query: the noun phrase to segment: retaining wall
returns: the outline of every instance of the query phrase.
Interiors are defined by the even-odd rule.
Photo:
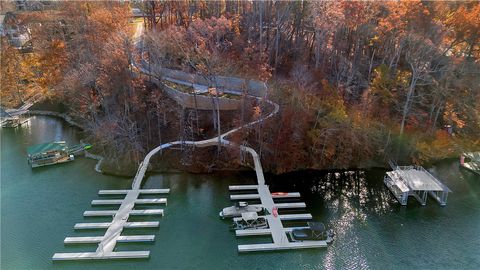
[[[196,105],[195,102],[195,96],[192,94],[185,93],[167,86],[160,83],[158,79],[152,77],[152,81],[158,85],[162,85],[162,88],[168,96],[174,100],[183,107],[188,108],[202,110],[209,110],[216,109],[215,103],[217,99],[208,96],[196,95]],[[241,105],[241,100],[230,99],[228,98],[218,97],[219,110],[238,110]]]
[[[264,97],[266,92],[266,87],[264,83],[260,81],[246,79],[235,77],[215,76],[215,80],[219,89],[224,92],[231,93],[242,94],[246,90],[248,94],[253,96],[260,97]],[[212,83],[208,81],[203,77],[199,75],[188,73],[182,71],[169,69],[165,68],[157,68],[153,67],[152,69],[153,73],[160,77],[167,77],[188,82],[210,86],[212,86]]]

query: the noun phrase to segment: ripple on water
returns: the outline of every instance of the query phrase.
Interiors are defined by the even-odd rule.
[[[125,230],[126,234],[146,233],[156,235],[156,242],[149,244],[118,245],[119,250],[151,250],[151,257],[147,260],[135,260],[52,263],[51,256],[56,252],[81,251],[94,251],[94,245],[64,247],[63,241],[66,236],[100,235],[102,231],[74,232],[74,223],[108,221],[103,219],[83,218],[82,211],[101,209],[90,205],[91,200],[98,199],[98,189],[122,189],[131,185],[131,179],[106,176],[93,171],[95,160],[80,158],[70,163],[32,171],[26,163],[25,148],[30,144],[58,139],[60,133],[65,141],[75,143],[79,138],[73,129],[54,118],[37,117],[32,120],[29,128],[16,130],[1,129],[1,237],[2,269],[99,269],[103,270],[135,268],[143,269],[378,269],[469,269],[480,264],[478,249],[480,242],[480,180],[477,176],[458,170],[458,162],[447,161],[434,167],[435,171],[453,191],[446,207],[440,207],[430,199],[424,208],[410,199],[408,207],[401,207],[383,185],[384,170],[333,172],[307,172],[267,178],[273,191],[299,191],[314,219],[325,223],[337,233],[334,243],[326,249],[244,254],[237,254],[237,244],[269,240],[264,238],[238,239],[228,229],[228,222],[218,220],[218,210],[230,204],[228,184],[255,184],[255,173],[211,175],[191,174],[158,174],[150,176],[144,184],[144,188],[171,188],[165,217],[160,219],[159,229],[135,231]],[[133,220],[151,220],[134,216]]]

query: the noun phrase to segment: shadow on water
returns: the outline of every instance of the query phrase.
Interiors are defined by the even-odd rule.
[[[99,189],[125,189],[130,187],[132,179],[102,175],[92,171],[96,161],[80,158],[70,163],[31,170],[26,162],[26,146],[60,138],[70,143],[78,143],[79,136],[74,129],[67,127],[60,121],[46,117],[36,117],[27,129],[1,130],[1,151],[2,155],[1,166],[1,200],[2,220],[1,235],[2,269],[130,269],[387,269],[467,269],[480,264],[478,249],[480,237],[480,177],[466,171],[458,171],[458,161],[445,161],[433,166],[432,171],[452,190],[447,207],[441,207],[431,199],[422,207],[412,198],[406,207],[400,206],[383,183],[384,170],[336,171],[323,172],[307,171],[276,176],[267,175],[267,183],[274,192],[300,192],[303,198],[287,201],[304,201],[315,220],[322,221],[337,234],[332,245],[325,249],[303,250],[238,254],[237,245],[272,241],[269,237],[238,238],[229,229],[231,221],[219,220],[218,213],[222,208],[233,204],[229,197],[228,185],[256,184],[255,173],[190,174],[182,173],[149,174],[143,183],[142,188],[171,188],[171,194],[157,196],[141,195],[142,198],[167,197],[168,206],[138,206],[143,209],[165,208],[165,217],[129,217],[130,221],[160,221],[159,228],[123,230],[124,235],[155,234],[155,243],[123,243],[118,245],[118,250],[150,250],[150,259],[52,262],[51,258],[54,252],[95,252],[96,245],[63,245],[66,236],[99,236],[106,230],[88,230],[76,231],[72,228],[76,223],[112,221],[109,217],[84,218],[82,213],[86,210],[115,209],[115,206],[91,207],[91,201],[95,199],[119,199],[123,196],[98,196]],[[289,226],[303,224],[286,222]]]

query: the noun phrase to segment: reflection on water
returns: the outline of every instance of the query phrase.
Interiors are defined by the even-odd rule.
[[[442,179],[453,191],[446,207],[439,206],[435,200],[429,198],[426,206],[420,206],[415,199],[411,198],[407,207],[401,207],[383,183],[384,170],[326,172],[310,171],[286,174],[279,177],[269,177],[269,183],[272,189],[280,191],[300,191],[314,218],[325,223],[336,232],[335,240],[332,246],[327,249],[322,266],[326,269],[354,269],[383,268],[394,269],[403,267],[393,264],[401,261],[405,267],[409,265],[415,268],[423,268],[418,265],[428,265],[446,269],[468,265],[458,262],[462,260],[446,261],[443,266],[439,263],[441,254],[455,253],[466,260],[480,262],[480,254],[474,254],[472,250],[480,244],[480,234],[477,233],[480,228],[480,178],[472,174],[459,171],[457,162],[445,161],[433,168],[433,173]],[[473,213],[468,212],[473,207]]]
[[[131,260],[52,263],[51,256],[56,252],[94,251],[94,245],[63,246],[65,236],[84,236],[101,235],[102,231],[74,232],[73,225],[80,222],[98,222],[81,216],[84,210],[92,210],[91,200],[98,199],[98,189],[123,189],[131,186],[131,179],[114,177],[98,174],[93,169],[95,161],[80,157],[69,163],[32,170],[27,164],[25,150],[28,145],[56,140],[65,140],[69,143],[77,143],[79,138],[75,130],[57,119],[46,117],[34,117],[29,125],[18,129],[1,129],[1,249],[2,257],[0,269],[31,269],[179,269],[444,269],[471,269],[480,264],[480,233],[480,178],[468,171],[459,171],[457,161],[445,161],[434,167],[433,172],[453,191],[446,207],[441,207],[431,198],[424,207],[411,198],[407,207],[401,207],[383,184],[384,170],[329,172],[308,171],[277,176],[267,175],[267,181],[272,191],[298,191],[307,205],[307,209],[317,221],[322,221],[336,232],[335,242],[326,249],[241,254],[237,253],[237,244],[265,242],[264,238],[238,239],[228,228],[229,222],[219,220],[218,213],[223,207],[230,205],[228,185],[255,183],[255,173],[207,174],[193,174],[179,173],[151,175],[145,182],[143,188],[171,188],[171,193],[159,229],[128,230],[125,234],[155,234],[154,244],[137,244],[119,245],[119,250],[150,250],[152,256],[147,260]],[[149,220],[142,217],[137,220]]]

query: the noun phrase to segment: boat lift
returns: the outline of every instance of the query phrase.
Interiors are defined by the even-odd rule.
[[[441,182],[429,172],[420,166],[398,166],[392,163],[391,164],[393,171],[388,172],[384,178],[384,182],[387,187],[392,193],[402,206],[406,206],[408,201],[408,196],[414,196],[421,205],[426,205],[427,199],[427,195],[429,195],[437,201],[442,206],[446,206],[448,195],[451,191],[448,187]]]

